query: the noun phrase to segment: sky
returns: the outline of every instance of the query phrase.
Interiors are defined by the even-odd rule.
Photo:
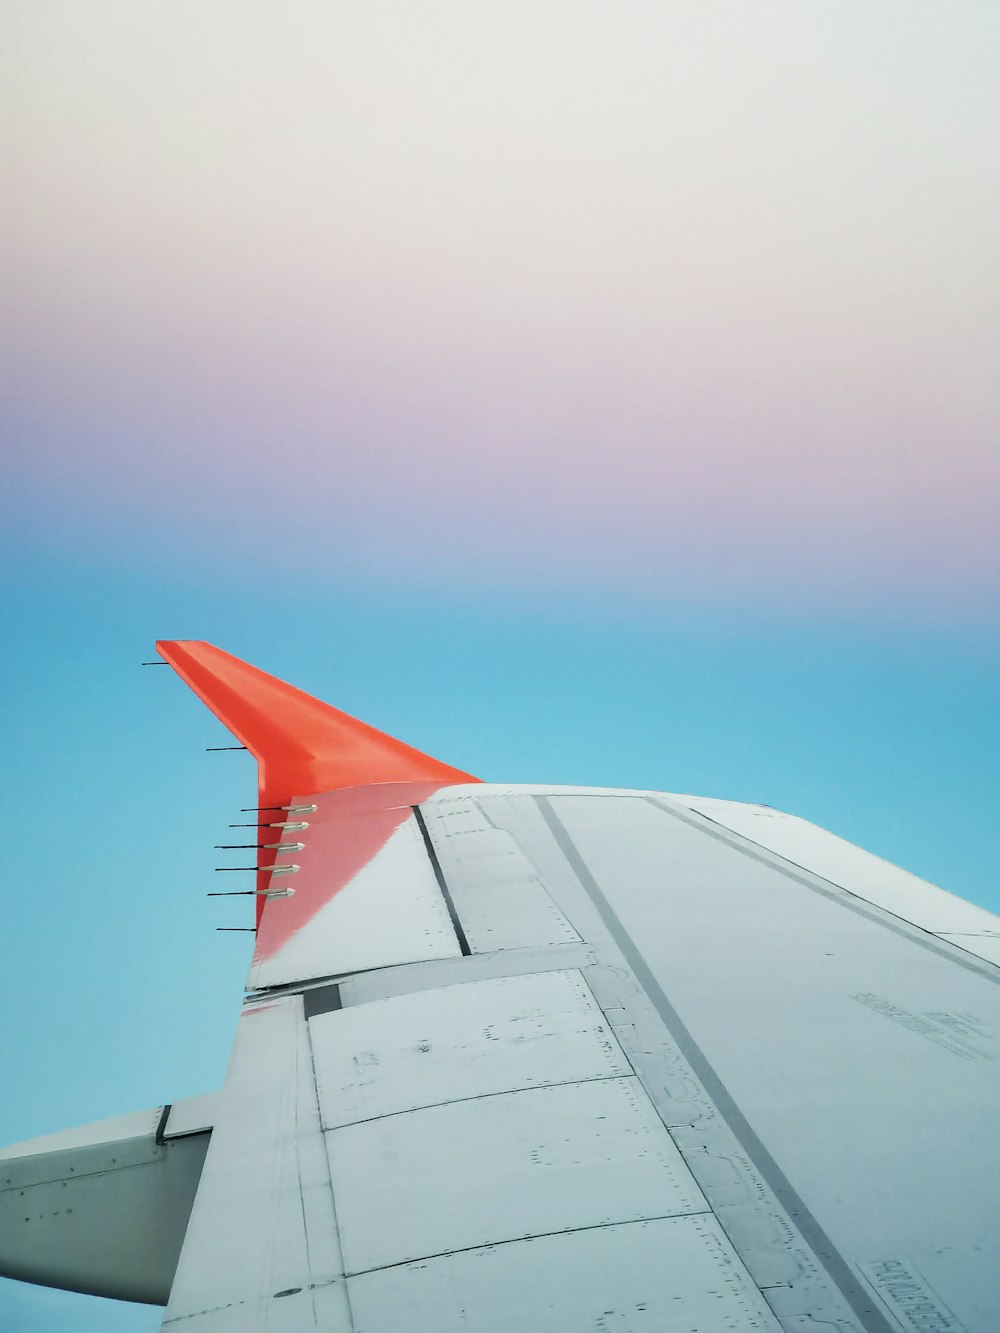
[[[762,801],[810,819],[967,898],[1000,911],[1000,688],[1000,168],[1000,9],[990,3],[612,2],[400,3],[2,0],[3,288],[3,802],[18,820],[8,842],[0,1002],[0,1142],[21,1139],[212,1089],[223,1077],[250,951],[246,936],[215,933],[244,910],[206,897],[220,835],[254,793],[246,755],[204,753],[226,735],[169,670],[140,668],[156,638],[204,638],[485,779],[625,786]],[[21,1333],[155,1330],[160,1312],[0,1282],[0,1327]]]

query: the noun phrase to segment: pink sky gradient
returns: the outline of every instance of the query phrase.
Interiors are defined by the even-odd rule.
[[[1000,187],[993,138],[1000,115],[1000,18],[986,7],[942,11],[916,3],[837,7],[698,5],[321,5],[221,6],[197,11],[202,42],[192,43],[188,6],[41,3],[14,16],[6,49],[13,68],[10,323],[15,520],[54,541],[183,543],[195,558],[221,562],[259,557],[289,569],[348,560],[374,571],[445,568],[458,583],[578,582],[683,595],[990,615],[1000,608],[1000,265]]]

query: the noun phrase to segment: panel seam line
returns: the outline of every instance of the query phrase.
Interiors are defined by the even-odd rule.
[[[543,1092],[548,1089],[587,1085],[594,1082],[639,1080],[634,1070],[629,1072],[595,1075],[588,1078],[574,1078],[520,1087],[508,1088],[409,1107],[335,1125],[322,1124],[323,1133],[335,1133],[343,1129],[374,1123],[404,1115],[418,1114],[425,1111],[443,1107],[528,1093]]]
[[[420,807],[414,804],[412,810],[423,839],[424,845],[437,882],[445,903],[462,955],[467,956],[471,955],[472,951],[457,911]]]
[[[641,1225],[664,1220],[707,1217],[712,1215],[711,1207],[639,1218],[628,1218],[617,1221],[610,1221],[529,1234],[492,1241],[484,1241],[477,1244],[420,1255],[390,1263],[350,1271],[344,1275],[350,1279],[460,1254],[542,1239],[555,1236],[607,1229],[612,1227]]]

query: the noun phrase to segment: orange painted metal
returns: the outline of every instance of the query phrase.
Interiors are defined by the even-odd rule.
[[[479,781],[475,777],[413,748],[204,641],[158,641],[155,648],[258,762],[258,804],[262,807],[290,805],[295,798],[346,788],[397,782],[431,783],[434,787]],[[262,849],[259,857],[258,887],[266,887],[267,873],[275,854]],[[266,811],[259,816],[261,823],[296,818]]]

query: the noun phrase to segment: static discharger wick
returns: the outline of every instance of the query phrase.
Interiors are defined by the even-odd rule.
[[[274,875],[287,875],[297,873],[301,867],[295,864],[288,865],[277,865],[269,868],[271,874]],[[238,872],[254,872],[268,868],[255,866],[246,866],[244,867],[231,867],[215,868],[216,873],[229,871]]]
[[[310,827],[307,821],[288,821],[284,822],[259,823],[251,824],[231,824],[227,827],[234,828],[278,828],[290,831],[299,831]]]
[[[259,849],[274,850],[278,852],[296,852],[304,850],[306,844],[299,842],[281,842],[269,844],[248,844],[214,845],[215,850],[250,850]]]
[[[297,805],[243,808],[240,812],[245,813],[276,812],[283,812],[295,814],[304,814],[316,812],[319,807],[315,804],[303,804]]]
[[[266,899],[279,898],[286,898],[294,896],[295,890],[290,887],[276,889],[208,892],[205,896],[251,896],[262,897]]]

